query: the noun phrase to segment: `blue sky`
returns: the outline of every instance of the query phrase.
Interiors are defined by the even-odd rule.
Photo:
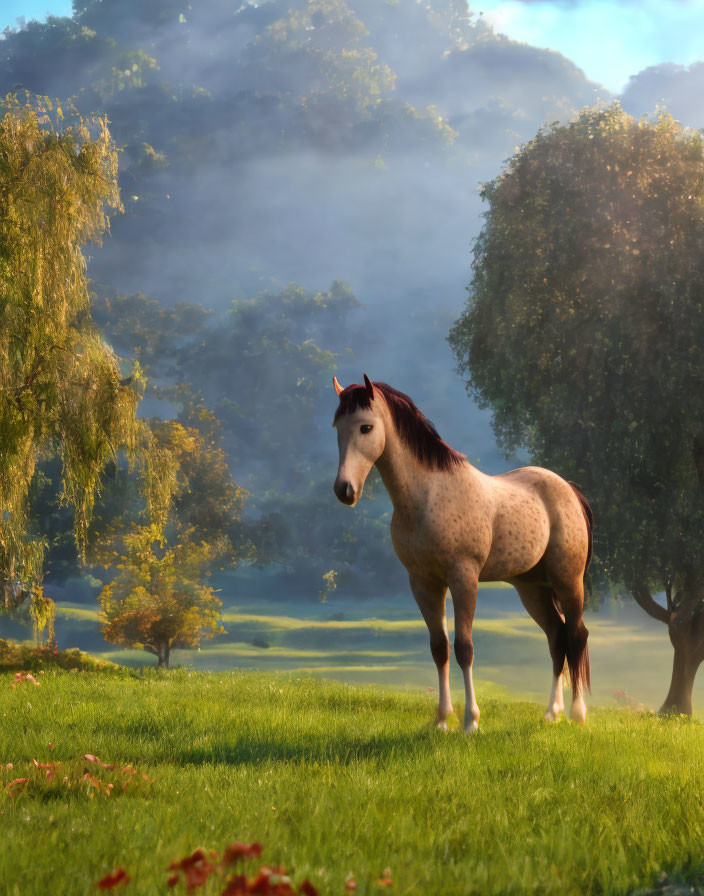
[[[618,94],[630,76],[649,66],[669,62],[687,65],[704,57],[704,2],[700,0],[469,0],[473,12],[483,11],[485,17],[496,29],[514,39],[561,52],[584,70],[587,75]],[[71,0],[0,0],[0,30],[9,25],[14,26],[17,17],[42,18],[49,12],[58,15],[70,15]]]
[[[17,18],[23,16],[28,20],[33,18],[42,20],[46,18],[47,13],[55,15],[70,15],[72,10],[71,0],[0,0],[0,32],[7,26],[15,27]]]
[[[516,40],[557,50],[574,62],[590,77],[616,93],[621,92],[629,77],[649,66],[670,62],[687,65],[704,57],[704,2],[700,0],[478,0],[470,5],[474,11],[483,11],[486,19],[499,31]]]

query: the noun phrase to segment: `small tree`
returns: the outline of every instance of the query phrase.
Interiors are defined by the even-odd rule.
[[[664,114],[654,121],[635,121],[617,106],[588,110],[572,123],[540,132],[482,192],[489,207],[476,245],[469,304],[449,336],[468,387],[483,406],[491,406],[496,436],[508,452],[526,446],[535,460],[579,482],[594,507],[596,568],[614,585],[623,585],[646,612],[667,625],[674,650],[672,683],[662,709],[691,714],[693,677],[704,658],[704,222],[704,142]],[[666,593],[666,607],[652,599],[658,590]]]
[[[240,514],[247,493],[234,483],[219,442],[219,421],[201,405],[193,414],[203,431],[172,421],[150,421],[151,454],[160,459],[158,469],[169,472],[157,484],[168,510],[161,520],[152,512],[150,525],[135,525],[125,531],[123,516],[118,515],[110,533],[94,549],[93,558],[102,565],[117,570],[117,576],[100,592],[104,635],[110,642],[147,650],[157,656],[159,666],[169,666],[170,649],[199,647],[201,641],[225,631],[219,624],[221,602],[206,582],[214,562],[231,565],[235,560],[231,534]]]
[[[102,630],[108,641],[145,650],[157,656],[159,667],[168,667],[171,649],[197,648],[203,640],[225,631],[219,623],[221,603],[212,588],[203,583],[210,565],[224,550],[222,543],[194,543],[186,537],[172,548],[164,548],[159,531],[151,526],[137,527],[124,538],[126,552],[117,559],[118,576],[103,588],[99,596],[104,622]]]

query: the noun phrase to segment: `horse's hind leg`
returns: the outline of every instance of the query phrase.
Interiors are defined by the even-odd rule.
[[[431,652],[438,671],[439,699],[436,717],[437,727],[446,728],[446,718],[453,713],[449,677],[450,643],[447,630],[446,611],[446,586],[432,582],[428,582],[413,576],[408,576],[412,591],[429,631]]]
[[[563,673],[566,656],[566,628],[563,620],[555,608],[552,589],[538,584],[516,583],[515,587],[527,612],[545,632],[553,665],[553,683],[548,705],[544,717],[548,721],[555,721],[564,710],[563,687]]]
[[[586,716],[586,705],[584,699],[584,690],[590,686],[590,667],[588,645],[588,631],[582,619],[584,596],[584,582],[580,579],[568,585],[555,585],[554,591],[557,604],[565,618],[566,648],[567,663],[570,673],[573,695],[571,718],[580,724],[584,723]]]

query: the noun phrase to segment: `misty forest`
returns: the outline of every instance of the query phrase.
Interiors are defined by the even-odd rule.
[[[0,664],[12,677],[12,699],[49,700],[50,674],[66,707],[76,687],[94,711],[74,718],[85,759],[35,760],[55,745],[50,723],[29,738],[28,773],[3,772],[3,796],[12,813],[66,793],[69,804],[88,788],[95,804],[120,789],[169,813],[175,851],[216,842],[205,824],[193,840],[188,806],[207,788],[210,767],[231,801],[252,800],[250,815],[226,834],[226,807],[210,806],[211,829],[240,840],[216,859],[194,853],[179,864],[155,831],[140,826],[142,875],[133,892],[163,892],[163,872],[148,871],[147,853],[171,858],[172,886],[204,887],[261,854],[260,836],[283,850],[268,859],[295,868],[298,890],[231,874],[224,892],[377,892],[397,878],[408,892],[432,892],[430,870],[444,864],[442,893],[626,893],[657,878],[699,880],[702,859],[689,840],[704,825],[696,796],[704,779],[698,723],[682,719],[703,708],[695,682],[704,653],[704,138],[704,64],[648,67],[616,97],[557,52],[511,41],[462,0],[73,0],[73,16],[7,27],[0,38],[0,555]],[[475,751],[425,728],[436,679],[425,628],[388,534],[393,509],[380,475],[372,469],[358,505],[345,508],[332,492],[338,461],[333,375],[344,388],[366,375],[410,395],[448,443],[487,475],[535,463],[578,485],[594,513],[593,555],[586,579],[593,687],[592,747],[565,723],[550,746],[566,771],[540,768],[573,811],[569,844],[558,848],[565,831],[510,815],[510,835],[491,808],[508,799],[486,768],[494,749],[479,735]],[[513,724],[531,739],[534,701],[543,701],[550,678],[545,638],[509,586],[480,583],[475,633],[477,690],[493,712],[508,777],[515,772],[518,803],[550,812],[509,742]],[[485,791],[474,807],[485,827],[462,852],[472,819],[439,844],[387,831],[381,811],[362,825],[351,807],[369,810],[358,781],[333,795],[320,782],[306,795],[299,763],[340,771],[353,753],[363,779],[380,771],[376,748],[389,751],[388,779],[403,778],[403,751],[432,779],[439,750],[453,770],[435,782],[442,793],[465,760]],[[259,792],[271,770],[313,818],[340,818],[341,865],[334,868],[324,845],[273,808],[283,797]],[[130,880],[115,849],[134,823],[121,801],[125,831],[103,841],[72,892],[90,892],[103,871],[106,890]],[[520,855],[497,871],[484,854],[508,836],[523,844],[536,887],[525,886]],[[178,812],[159,795],[159,771],[134,777],[141,751],[185,797]],[[390,789],[373,797],[431,819],[440,808],[418,805],[416,792]],[[273,706],[300,674],[296,727],[285,728]],[[639,846],[590,864],[587,844],[608,837]],[[608,786],[632,804],[597,828]],[[631,776],[651,754],[660,804]],[[228,699],[249,706],[234,746],[222,739],[232,721]],[[576,807],[568,789],[592,761],[590,798]],[[200,718],[183,689],[212,687],[213,707]],[[345,728],[361,715],[376,729],[348,746]],[[129,702],[147,687],[153,716]],[[35,892],[53,874],[49,858],[36,872]],[[213,670],[247,670],[231,686]],[[624,736],[629,750],[611,751],[609,738]],[[265,729],[278,739],[276,756],[266,749]],[[417,742],[403,740],[409,725],[424,732]],[[95,692],[82,672],[105,676]],[[383,720],[379,684],[389,696]]]

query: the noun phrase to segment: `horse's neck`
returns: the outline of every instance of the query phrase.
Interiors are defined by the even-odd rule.
[[[376,465],[386,489],[396,510],[401,512],[412,507],[423,500],[428,488],[428,480],[427,471],[404,442],[400,438],[392,426],[387,432],[385,448]]]

